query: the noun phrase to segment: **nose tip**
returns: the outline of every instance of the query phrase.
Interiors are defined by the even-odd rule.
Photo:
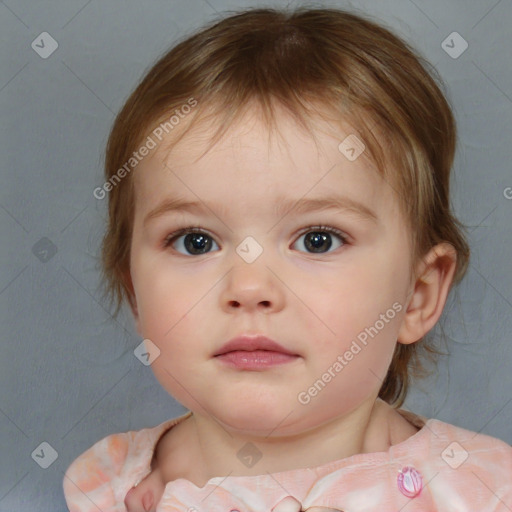
[[[284,291],[281,286],[280,280],[275,278],[275,272],[263,262],[260,261],[250,264],[245,263],[232,266],[229,273],[223,281],[223,287],[220,296],[221,306],[224,311],[233,313],[242,311],[266,313],[280,311],[284,306],[285,300]]]

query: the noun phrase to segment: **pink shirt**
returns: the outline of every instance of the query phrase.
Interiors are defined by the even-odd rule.
[[[204,512],[268,512],[285,497],[292,496],[301,502],[304,510],[313,506],[330,507],[347,512],[432,512],[436,511],[457,512],[512,512],[512,447],[499,439],[476,433],[433,419],[429,419],[398,409],[399,413],[421,429],[403,442],[392,446],[385,452],[359,454],[316,467],[255,476],[217,477],[210,479],[202,489],[182,478],[167,483],[162,498],[157,507],[157,512]],[[65,498],[70,512],[125,512],[124,499],[129,489],[151,472],[150,464],[156,443],[164,432],[189,416],[190,412],[151,428],[110,435],[99,441],[73,461],[66,472],[63,484]]]

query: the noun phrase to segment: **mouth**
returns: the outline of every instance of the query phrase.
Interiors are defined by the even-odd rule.
[[[260,370],[292,362],[297,360],[299,356],[286,354],[279,352],[260,350],[254,351],[232,351],[216,356],[219,361],[233,368],[249,370]]]
[[[224,364],[237,369],[256,370],[264,369],[296,361],[300,356],[267,337],[259,335],[253,336],[244,335],[234,338],[224,345],[214,355],[215,358]]]
[[[229,353],[242,351],[249,352],[260,351],[258,352],[265,351],[287,355],[296,356],[299,355],[282,346],[273,340],[262,335],[241,335],[243,336],[238,336],[232,339],[222,346],[214,355],[215,357]]]

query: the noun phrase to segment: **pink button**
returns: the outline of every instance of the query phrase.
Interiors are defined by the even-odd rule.
[[[423,487],[422,479],[421,475],[414,467],[410,466],[406,466],[400,470],[397,479],[397,484],[400,491],[404,495],[409,498],[413,498],[419,495]]]

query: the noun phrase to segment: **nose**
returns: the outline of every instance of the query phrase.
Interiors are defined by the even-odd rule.
[[[259,311],[263,313],[273,313],[282,310],[285,300],[284,285],[278,278],[276,272],[271,269],[263,262],[257,260],[257,262],[249,263],[244,262],[236,264],[226,276],[225,284],[221,296],[222,308],[227,312],[232,313],[235,311],[240,310],[251,312]]]

